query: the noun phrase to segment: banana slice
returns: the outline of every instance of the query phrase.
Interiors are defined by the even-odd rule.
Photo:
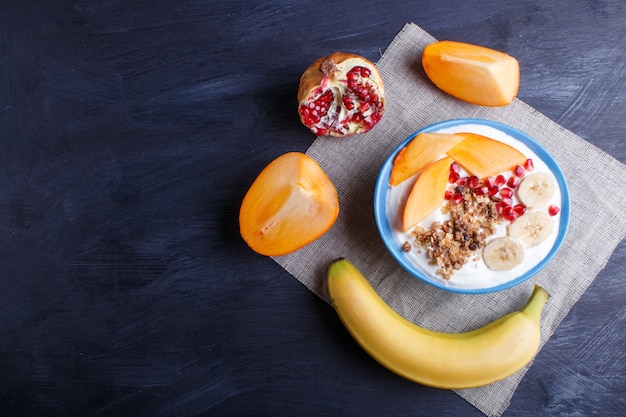
[[[529,208],[537,208],[547,205],[556,192],[557,185],[553,177],[548,172],[536,172],[525,177],[520,183],[517,190],[518,198]]]
[[[508,235],[522,241],[528,249],[540,244],[554,232],[554,221],[546,211],[527,211],[526,213],[518,218],[507,227]]]
[[[496,238],[488,243],[483,250],[483,259],[488,268],[498,271],[502,271],[509,270],[522,263],[525,256],[525,249],[523,244],[518,240],[508,236]]]

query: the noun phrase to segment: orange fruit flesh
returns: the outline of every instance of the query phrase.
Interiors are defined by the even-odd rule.
[[[464,139],[460,136],[451,134],[423,132],[419,134],[400,150],[394,160],[390,174],[390,185],[395,186],[401,183],[409,178],[419,172],[432,162],[446,153],[450,149]]]
[[[518,93],[520,80],[519,63],[515,58],[503,52],[480,46],[461,42],[447,41],[440,41],[429,45],[424,49],[422,60],[423,67],[429,79],[441,90],[457,98],[474,104],[488,106],[502,106],[511,103]]]
[[[270,163],[259,175],[252,184],[245,196],[241,205],[239,219],[241,235],[245,242],[257,253],[269,256],[278,256],[290,253],[306,245],[319,237],[333,225],[338,215],[339,206],[336,188],[317,162],[305,154],[297,152],[290,152],[280,156]]]
[[[417,177],[416,181],[411,190],[407,199],[402,218],[402,228],[405,233],[432,213],[438,208],[442,206],[450,172],[450,166],[453,160],[451,157],[445,157],[432,163]]]
[[[526,156],[521,152],[515,148],[505,143],[474,133],[455,133],[464,139],[461,142],[446,152],[467,171],[481,179],[490,176],[496,175],[505,171],[513,169],[517,165],[523,165],[526,160]]]

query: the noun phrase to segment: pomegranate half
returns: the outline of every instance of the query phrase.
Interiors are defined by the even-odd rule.
[[[384,85],[381,75],[374,64],[365,58],[356,54],[341,52],[335,52],[329,55],[319,58],[302,74],[299,87],[298,94],[300,120],[306,126],[317,136],[326,135],[337,137],[343,137],[366,132],[372,129],[381,119],[385,108]]]

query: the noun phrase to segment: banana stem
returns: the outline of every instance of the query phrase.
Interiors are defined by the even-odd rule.
[[[540,285],[536,284],[533,291],[526,304],[521,310],[521,311],[539,321],[543,309],[545,304],[551,295],[542,287]]]

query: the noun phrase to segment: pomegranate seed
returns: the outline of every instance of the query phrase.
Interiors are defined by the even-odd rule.
[[[454,162],[452,162],[450,167],[451,171],[458,173],[460,172],[460,167],[458,163]]]
[[[490,197],[493,196],[498,193],[499,189],[497,186],[493,186],[488,188],[488,194]]]
[[[460,176],[457,172],[451,171],[449,174],[449,181],[450,183],[454,183],[458,181]]]
[[[532,171],[534,168],[534,164],[533,160],[529,158],[530,159],[527,159],[524,165],[524,169],[527,171]]]
[[[495,180],[497,186],[501,186],[505,184],[506,182],[506,178],[502,175],[498,175]]]
[[[469,177],[462,177],[457,181],[457,185],[462,186],[467,186],[469,182]]]
[[[476,187],[474,190],[477,195],[487,195],[489,191],[489,187],[485,185],[485,186]]]
[[[361,112],[365,112],[370,109],[370,104],[367,102],[361,102],[360,105],[360,110]]]
[[[360,69],[361,76],[365,77],[369,77],[371,73],[371,71],[367,68],[363,67],[359,67]]]
[[[477,176],[471,176],[470,178],[469,176],[468,185],[473,188],[474,188],[478,186],[479,180]]]
[[[506,188],[500,188],[500,196],[504,198],[511,198],[513,194],[513,191],[509,188],[504,187]]]
[[[505,219],[511,222],[515,221],[519,216],[513,211],[505,215],[503,215]]]
[[[514,176],[513,176],[508,179],[507,184],[510,188],[514,188],[518,185],[519,181],[519,178]]]
[[[560,212],[560,208],[557,206],[553,204],[554,205],[550,205],[548,209],[548,214],[549,212],[550,216],[554,216],[556,215]]]
[[[346,109],[351,110],[354,108],[354,104],[352,100],[348,97],[347,96],[343,96],[342,99],[343,103],[346,108]]]
[[[453,200],[457,204],[463,201],[463,195],[458,193],[454,195]]]
[[[514,168],[514,172],[517,177],[521,178],[525,176],[525,172],[524,168],[519,165],[518,165]]]
[[[490,176],[488,178],[487,176],[483,182],[486,185],[491,188],[496,186],[495,178]]]
[[[526,207],[524,204],[515,204],[517,205],[513,206],[513,211],[516,213],[520,216],[524,214],[525,213],[527,208]]]
[[[454,192],[451,190],[446,190],[444,196],[445,200],[451,200],[454,196]]]
[[[347,77],[347,78],[349,81],[353,81],[357,79],[359,75],[360,71],[359,68],[361,67],[354,67],[348,72]]]
[[[512,206],[512,199],[510,198],[503,198],[502,197],[501,202],[504,206]]]
[[[502,215],[506,220],[513,221],[519,216],[516,211],[514,211],[513,207],[509,205],[502,208]]]

